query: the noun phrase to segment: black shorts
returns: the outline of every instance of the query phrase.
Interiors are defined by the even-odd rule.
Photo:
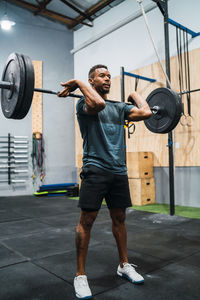
[[[108,208],[124,208],[132,206],[130,196],[128,179],[127,175],[117,175],[100,168],[93,165],[87,165],[82,171],[80,175],[82,181],[80,191],[79,203],[78,205],[81,209],[99,210],[101,206],[103,198],[105,198]]]

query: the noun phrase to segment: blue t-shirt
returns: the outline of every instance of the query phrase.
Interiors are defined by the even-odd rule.
[[[93,115],[90,115],[85,112],[85,98],[83,97],[77,102],[76,109],[77,113],[77,117],[79,124],[80,129],[83,140],[83,168],[87,165],[94,165],[101,168],[116,174],[126,175],[127,171],[125,160],[124,128],[124,123],[128,118],[129,113],[133,106],[126,103],[116,101],[116,102],[105,100],[107,106],[97,114]]]

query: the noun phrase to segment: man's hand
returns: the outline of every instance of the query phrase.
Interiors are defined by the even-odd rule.
[[[64,83],[61,83],[61,87],[62,86],[65,88],[57,95],[60,97],[65,97],[69,96],[70,93],[74,91],[79,87],[76,81],[76,79],[71,79],[73,80],[70,80]]]
[[[139,108],[145,104],[147,102],[135,91],[130,94],[129,95],[127,99],[127,101],[131,103]]]
[[[127,99],[127,101],[136,106],[136,104],[134,100],[134,95],[130,94]]]
[[[147,102],[136,92],[133,92],[129,95],[128,100],[128,101],[135,105],[134,106],[130,111],[129,116],[129,121],[139,121],[147,119],[152,115],[152,113]]]

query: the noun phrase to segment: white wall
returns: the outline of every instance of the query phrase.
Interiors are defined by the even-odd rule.
[[[130,71],[158,61],[146,29],[143,17],[142,16],[84,48],[74,54],[74,63],[75,77],[87,83],[87,74],[90,67],[98,63],[107,64],[113,77],[119,75],[120,70],[120,66],[124,66],[126,71]],[[83,27],[74,33],[74,50],[83,43],[95,37],[118,22],[126,19],[140,10],[139,4],[134,0],[126,0],[95,20],[93,28]],[[200,172],[200,168],[181,168],[177,169],[175,185],[176,185],[176,204],[192,206],[200,206],[199,196],[200,192],[199,185],[195,184],[197,176]],[[196,32],[200,32],[200,20],[199,16],[200,8],[200,0],[170,0],[168,5],[170,18]],[[159,9],[156,8],[147,13],[147,16],[155,43],[161,58],[165,58],[163,17]],[[165,203],[169,202],[168,181],[168,173],[166,168],[156,168],[155,173],[157,185],[156,188],[156,194],[157,202]],[[176,28],[169,24],[170,42],[170,56],[176,55],[176,40],[175,36]],[[189,40],[189,50],[195,49],[200,47],[200,36]],[[154,2],[150,0],[143,0],[144,8]],[[165,182],[163,185],[163,177]]]
[[[90,67],[95,64],[100,63],[107,64],[113,77],[119,75],[120,66],[124,66],[126,71],[130,71],[143,66],[148,65],[158,60],[157,59],[152,45],[142,16],[135,20],[88,46],[74,54],[74,60],[75,76],[87,82],[87,72]],[[140,9],[140,7],[136,0],[126,0],[95,20],[93,28],[83,27],[74,33],[74,48],[94,37],[98,34],[109,28],[120,21],[126,19]],[[169,17],[174,20],[186,26],[195,31],[200,31],[199,17],[200,5],[200,0],[194,0],[190,1],[186,0],[169,0]],[[146,14],[147,16],[156,45],[161,58],[164,58],[164,43],[163,18],[160,9],[156,8]],[[176,55],[175,32],[175,27],[169,25],[170,33],[170,50],[171,56]],[[200,47],[200,36],[194,39],[191,39],[190,43],[189,50]],[[144,7],[155,3],[150,0],[143,0]]]
[[[3,70],[8,55],[12,52],[22,53],[30,56],[32,60],[39,60],[43,62],[43,87],[47,89],[57,90],[61,89],[60,82],[73,78],[73,55],[70,54],[70,50],[73,46],[73,33],[67,29],[64,25],[56,23],[39,16],[34,16],[34,14],[26,10],[8,3],[7,6],[7,15],[17,23],[10,32],[3,31],[0,27],[0,70]],[[75,156],[74,123],[74,106],[73,99],[58,99],[55,95],[43,94],[43,133],[45,144],[45,169],[46,177],[44,183],[48,184],[68,182],[72,182],[76,179]],[[30,154],[32,149],[31,138],[32,140],[32,112],[30,110],[26,118],[22,120],[8,120],[0,112],[0,136],[5,135],[9,132],[13,135],[23,135],[28,136],[30,145]],[[29,155],[29,171],[26,184],[22,185],[9,186],[5,184],[0,183],[0,196],[8,195],[13,195],[32,194],[34,190],[32,184],[32,177],[31,156]],[[0,19],[3,17],[5,9],[4,1],[0,1]],[[3,179],[3,174],[0,177]]]

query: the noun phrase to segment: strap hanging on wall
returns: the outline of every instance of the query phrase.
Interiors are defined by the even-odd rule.
[[[40,181],[43,182],[45,177],[44,166],[44,144],[43,137],[42,133],[36,132],[38,133],[33,133],[32,138],[32,162],[33,174],[32,176],[33,182],[36,180],[38,172],[40,175]]]
[[[184,109],[183,115],[180,122],[182,126],[191,126],[192,117],[191,112],[191,105],[190,84],[190,65],[189,60],[188,39],[188,32],[181,29],[177,27],[176,30],[176,37],[177,51],[179,78],[179,87],[180,93],[184,92],[185,91],[190,91],[186,94],[187,100],[187,116]],[[183,96],[180,97],[183,98]]]

